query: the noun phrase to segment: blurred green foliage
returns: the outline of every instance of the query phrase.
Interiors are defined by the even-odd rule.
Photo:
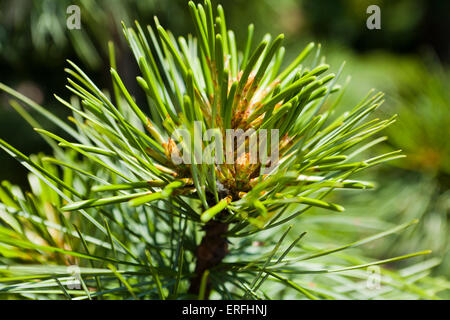
[[[303,0],[231,0],[223,1],[229,25],[236,30],[238,42],[243,42],[248,20],[255,23],[258,39],[266,32],[287,34],[287,45],[296,49],[302,47],[309,39],[320,39],[324,44],[330,61],[347,61],[345,74],[352,74],[352,84],[343,99],[343,105],[351,106],[372,87],[385,91],[388,95],[382,112],[399,114],[399,121],[388,130],[389,144],[383,143],[378,146],[383,149],[403,149],[408,158],[381,170],[371,170],[371,177],[382,186],[378,190],[360,195],[349,194],[348,211],[344,220],[351,216],[353,225],[363,234],[369,229],[382,229],[381,221],[394,224],[420,218],[422,222],[413,230],[400,236],[388,238],[378,246],[370,247],[374,256],[401,254],[417,246],[433,248],[435,257],[443,258],[443,264],[434,272],[449,276],[450,260],[448,252],[449,234],[448,219],[450,203],[449,184],[450,176],[450,72],[448,68],[450,42],[448,38],[450,2],[443,0],[360,1],[356,0]],[[56,112],[64,112],[55,104],[52,94],[64,91],[62,81],[66,58],[72,59],[85,67],[101,87],[110,88],[107,78],[107,41],[112,39],[116,43],[119,69],[127,71],[129,79],[133,79],[136,67],[130,63],[130,56],[124,52],[125,44],[120,23],[123,19],[130,26],[135,19],[147,25],[156,14],[162,23],[177,34],[191,32],[185,0],[156,1],[79,0],[76,4],[81,7],[82,30],[68,31],[65,25],[67,16],[65,8],[73,2],[68,0],[51,1],[3,0],[0,4],[0,81],[7,83]],[[35,153],[46,150],[45,144],[11,109],[6,98],[0,95],[0,136],[27,153]],[[20,165],[1,152],[0,180],[6,179],[25,186],[26,176]],[[382,30],[371,31],[365,27],[366,9],[369,4],[379,4],[382,14]],[[342,230],[326,230],[342,241],[349,240]],[[321,222],[312,217],[304,223],[319,227]]]

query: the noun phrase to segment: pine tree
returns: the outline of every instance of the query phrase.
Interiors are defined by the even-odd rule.
[[[336,74],[330,73],[319,47],[312,43],[284,68],[283,34],[273,38],[269,34],[254,45],[253,26],[249,25],[246,46],[238,53],[234,32],[228,29],[222,7],[213,8],[209,0],[203,4],[188,3],[197,35],[177,38],[155,21],[155,27],[142,28],[137,22],[134,29],[124,26],[124,33],[141,73],[136,79],[147,100],[143,102],[134,99],[116,70],[114,48],[110,45],[113,93],[103,92],[74,62],[69,61],[67,89],[75,96],[68,100],[55,96],[61,103],[72,111],[69,124],[2,83],[0,88],[59,126],[65,134],[57,135],[42,128],[19,103],[12,101],[12,105],[53,148],[53,154],[27,156],[0,138],[0,146],[28,168],[31,192],[24,192],[4,181],[0,189],[0,217],[1,291],[28,298],[113,299],[123,298],[168,299],[192,298],[257,299],[292,297],[314,299],[358,298],[369,289],[363,286],[368,275],[362,269],[428,253],[421,251],[377,261],[360,251],[342,252],[400,231],[418,222],[413,221],[344,245],[329,247],[334,241],[324,233],[322,238],[310,238],[295,220],[313,207],[341,213],[344,208],[328,199],[339,189],[372,189],[373,183],[349,178],[372,166],[403,156],[396,151],[369,158],[360,157],[377,142],[372,137],[395,121],[395,117],[384,120],[369,118],[383,102],[383,94],[371,92],[349,112],[338,114],[334,111],[344,91],[337,83],[342,67]],[[416,277],[418,270],[405,275],[384,269],[381,280],[386,289],[374,292],[376,297],[434,298],[448,284],[425,276]],[[244,132],[247,139],[228,141],[226,132]],[[233,151],[223,152],[214,145],[234,146]],[[260,152],[255,163],[250,152],[256,145]]]

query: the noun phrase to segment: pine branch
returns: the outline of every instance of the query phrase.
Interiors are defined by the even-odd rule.
[[[383,94],[371,92],[349,112],[337,115],[336,106],[344,89],[337,82],[343,66],[337,74],[330,73],[319,47],[311,43],[283,70],[283,34],[276,37],[265,36],[259,44],[253,45],[253,26],[249,27],[248,39],[241,59],[233,32],[227,28],[222,6],[213,9],[210,0],[202,4],[188,3],[197,35],[177,38],[155,20],[155,26],[144,29],[137,23],[135,29],[124,26],[123,31],[141,73],[136,80],[147,98],[147,104],[140,105],[131,95],[115,67],[114,50],[110,45],[113,97],[100,89],[79,66],[69,61],[67,89],[76,96],[69,101],[56,97],[72,113],[69,124],[5,85],[0,84],[1,89],[63,129],[68,136],[62,137],[39,127],[35,129],[53,148],[53,155],[27,156],[0,138],[0,147],[30,170],[31,193],[25,193],[4,181],[0,188],[0,291],[34,298],[65,297],[76,299],[117,298],[149,299],[231,297],[264,298],[281,284],[297,298],[354,298],[354,291],[366,295],[355,279],[364,279],[360,269],[428,253],[424,251],[376,260],[365,254],[347,250],[401,230],[404,226],[330,249],[319,243],[334,243],[336,239],[323,235],[309,238],[298,216],[317,208],[338,214],[345,209],[330,197],[341,189],[371,189],[373,183],[351,179],[354,175],[373,166],[402,157],[398,150],[369,158],[363,152],[381,140],[373,138],[396,120],[370,118],[383,102]],[[405,278],[382,269],[389,276],[384,281],[388,292],[422,298],[434,298],[449,286],[447,282],[413,274]],[[81,288],[65,290],[71,275],[64,265],[79,264]],[[32,126],[37,122],[15,103],[15,108]],[[434,281],[433,293],[420,289],[428,281]],[[347,233],[353,240],[355,226],[350,224]],[[345,293],[338,287],[344,283],[351,288]],[[309,288],[307,283],[314,280],[318,287]],[[257,146],[256,162],[252,148]],[[230,131],[237,135],[228,140]]]

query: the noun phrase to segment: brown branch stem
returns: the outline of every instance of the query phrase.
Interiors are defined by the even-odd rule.
[[[195,276],[191,279],[189,293],[195,295],[199,295],[202,278],[204,272],[220,264],[228,253],[228,245],[227,240],[223,235],[228,231],[228,224],[212,220],[207,223],[204,228],[205,234],[201,242],[196,249],[195,256],[196,254],[196,259]],[[208,299],[211,291],[211,282],[208,278],[205,293],[205,299]]]

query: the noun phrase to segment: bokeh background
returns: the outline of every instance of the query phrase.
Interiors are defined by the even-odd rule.
[[[328,228],[326,215],[313,212],[308,217],[317,215],[317,219],[305,220],[303,225],[319,235],[325,230],[337,239],[347,234],[343,229],[354,228],[354,239],[418,217],[421,221],[417,227],[396,237],[388,238],[370,248],[375,256],[381,257],[407,253],[420,248],[433,250],[434,275],[448,278],[450,274],[449,240],[450,174],[450,1],[444,0],[229,0],[221,2],[225,9],[228,26],[235,30],[238,42],[242,44],[245,40],[248,23],[254,22],[256,39],[263,37],[266,33],[286,35],[286,61],[294,57],[310,40],[320,43],[332,69],[337,70],[342,62],[347,61],[340,82],[350,75],[352,79],[342,101],[341,108],[351,108],[365,96],[369,89],[376,88],[386,93],[386,101],[379,114],[383,117],[398,113],[398,122],[384,133],[390,140],[377,146],[378,151],[402,149],[408,157],[371,170],[363,178],[377,182],[378,189],[368,192],[353,192],[334,196],[346,205],[345,220]],[[64,97],[70,96],[64,86],[66,59],[76,61],[102,88],[111,89],[108,66],[108,40],[114,41],[117,52],[118,68],[130,88],[135,86],[136,67],[121,31],[121,20],[130,26],[136,19],[142,24],[153,23],[153,16],[157,15],[162,25],[176,34],[193,33],[185,0],[70,0],[0,0],[0,81],[14,88],[56,114],[64,117],[66,109],[53,98],[54,93]],[[0,136],[26,154],[51,151],[45,143],[11,107],[7,96],[0,93]],[[27,188],[27,173],[22,166],[2,151],[0,157],[0,178]],[[68,30],[66,26],[67,6],[75,4],[81,8],[81,30]],[[367,6],[377,4],[381,9],[381,30],[368,30],[366,26]],[[56,130],[37,115],[32,114],[52,130]],[[337,219],[334,215],[327,219]]]

